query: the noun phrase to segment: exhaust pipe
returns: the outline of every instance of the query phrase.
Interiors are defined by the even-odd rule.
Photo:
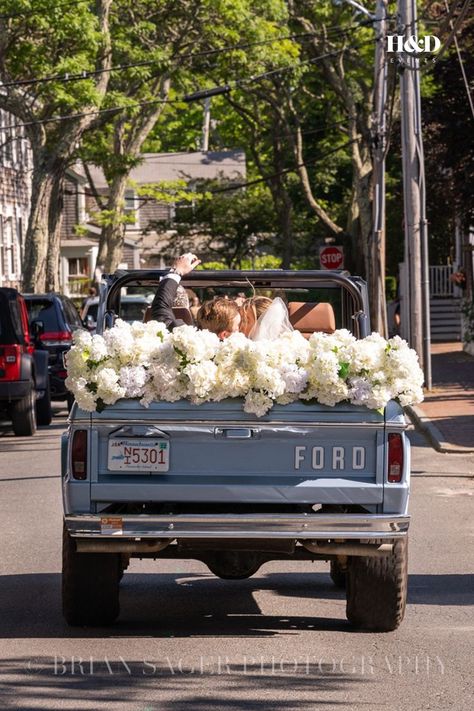
[[[316,554],[321,555],[327,554],[331,556],[351,556],[380,557],[390,555],[393,549],[393,543],[373,544],[351,543],[330,543],[306,540],[302,540],[301,544],[309,551]]]

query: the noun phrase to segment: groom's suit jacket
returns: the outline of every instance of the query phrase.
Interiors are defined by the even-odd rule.
[[[160,283],[151,306],[151,315],[152,319],[165,323],[167,327],[171,330],[176,327],[184,324],[184,321],[175,318],[172,307],[176,295],[179,281],[171,276],[164,276]]]

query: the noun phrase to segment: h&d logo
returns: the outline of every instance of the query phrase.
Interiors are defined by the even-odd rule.
[[[387,46],[388,52],[403,52],[415,54],[422,53],[432,53],[437,51],[441,45],[439,38],[433,35],[429,35],[422,38],[419,38],[413,35],[406,38],[402,35],[387,35]]]
[[[429,62],[434,63],[437,59],[434,57],[429,58],[425,55],[430,54],[438,51],[441,46],[441,42],[437,36],[430,35],[420,38],[414,35],[406,37],[402,35],[387,35],[387,49],[388,53],[396,53],[396,59],[390,57],[390,63],[396,61],[408,69],[416,69],[418,64],[415,60],[425,63]],[[424,57],[420,58],[421,53]]]

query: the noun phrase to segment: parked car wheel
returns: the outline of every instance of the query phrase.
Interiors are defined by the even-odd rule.
[[[30,390],[27,395],[20,399],[13,402],[10,407],[10,414],[12,421],[13,430],[16,436],[32,436],[36,431],[37,424],[36,415],[36,408],[34,383],[31,382]]]
[[[406,605],[407,581],[408,541],[405,537],[395,541],[391,555],[380,557],[352,557],[349,563],[347,581],[347,618],[355,626],[363,629],[382,632],[395,630],[400,624],[403,618]]]
[[[64,525],[63,536],[62,602],[63,614],[67,623],[72,626],[100,626],[112,624],[119,615],[119,555],[103,553],[77,553],[75,540],[70,537]]]
[[[36,412],[37,424],[40,426],[47,426],[51,423],[52,419],[51,397],[50,393],[49,380],[48,382],[44,394],[40,399],[36,400]]]

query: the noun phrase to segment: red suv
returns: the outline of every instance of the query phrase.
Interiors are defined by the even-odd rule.
[[[0,288],[0,413],[11,420],[15,435],[26,436],[35,434],[37,424],[48,425],[51,421],[51,406],[48,373],[48,352],[36,350],[33,338],[28,325],[28,315],[24,299],[17,290],[10,288]]]

